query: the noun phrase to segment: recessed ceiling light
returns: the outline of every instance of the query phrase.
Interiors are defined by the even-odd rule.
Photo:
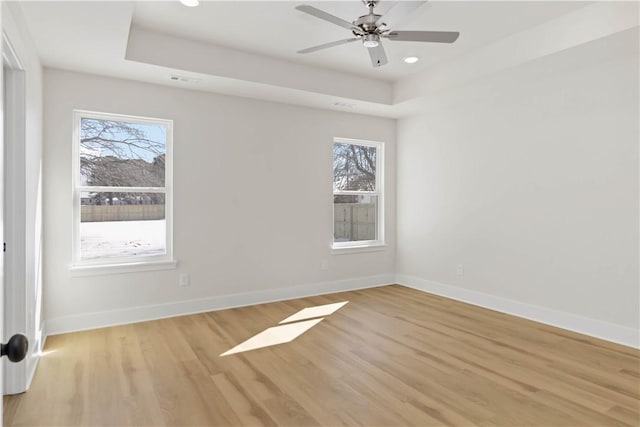
[[[199,0],[180,0],[181,3],[186,6],[191,7],[195,7],[199,5]]]
[[[408,64],[412,64],[418,62],[419,60],[419,58],[415,56],[404,57],[404,62]]]

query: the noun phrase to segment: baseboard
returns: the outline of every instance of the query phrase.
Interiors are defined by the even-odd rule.
[[[529,304],[407,275],[379,275],[337,281],[317,283],[291,287],[227,295],[155,305],[133,307],[117,310],[61,317],[48,320],[43,330],[42,348],[47,336],[152,320],[258,304],[382,286],[395,283],[418,290],[434,294],[520,317],[620,344],[634,348],[640,348],[640,331],[627,327],[534,305]],[[33,376],[37,365],[37,361],[29,371],[29,379]]]
[[[48,319],[46,325],[48,335],[52,335],[113,326],[218,310],[326,294],[383,286],[394,283],[395,276],[391,274],[317,283],[285,288],[278,288],[260,291],[227,295],[155,305],[133,307],[117,310],[82,314]]]
[[[634,348],[640,348],[640,331],[635,329],[556,310],[520,302],[487,294],[406,275],[396,275],[396,282],[404,286],[490,309],[590,336]]]

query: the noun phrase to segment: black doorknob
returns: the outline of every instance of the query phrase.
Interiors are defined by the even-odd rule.
[[[28,350],[28,339],[24,335],[18,334],[14,334],[9,340],[7,344],[1,344],[0,349],[0,356],[7,356],[11,362],[19,362],[23,360],[27,354]]]

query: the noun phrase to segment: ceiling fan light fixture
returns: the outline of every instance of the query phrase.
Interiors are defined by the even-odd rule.
[[[378,46],[379,44],[379,36],[376,34],[367,34],[364,38],[363,43],[364,47],[369,48],[374,48]]]
[[[413,64],[419,61],[419,58],[415,56],[408,56],[403,59],[405,63],[409,64]]]
[[[199,0],[180,0],[180,2],[184,5],[188,7],[195,7],[199,5]]]

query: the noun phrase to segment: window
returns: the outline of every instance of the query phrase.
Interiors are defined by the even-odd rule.
[[[73,172],[74,192],[73,226],[74,230],[73,267],[150,263],[172,260],[172,121],[81,111],[74,111],[74,168]]]
[[[339,138],[334,138],[333,151],[333,176],[334,248],[347,248],[373,246],[378,246],[384,244],[383,231],[383,193],[382,170],[383,147],[382,143]]]

